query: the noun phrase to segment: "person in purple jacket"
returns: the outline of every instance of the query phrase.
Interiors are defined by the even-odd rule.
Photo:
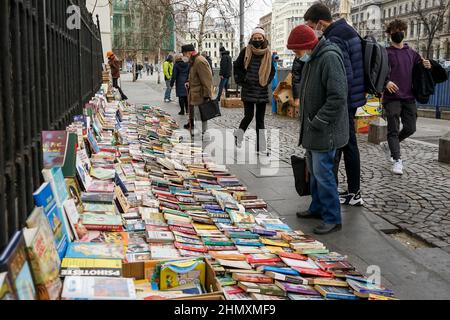
[[[407,28],[407,24],[403,20],[397,19],[389,23],[386,32],[390,35],[391,41],[391,46],[387,48],[390,71],[387,81],[386,89],[383,96],[383,105],[388,124],[388,142],[381,144],[386,153],[392,157],[393,166],[392,173],[399,175],[403,175],[403,163],[401,157],[400,146],[400,142],[414,134],[416,130],[417,110],[415,99],[412,89],[413,71],[414,66],[419,63],[423,63],[424,67],[430,69],[431,65],[430,61],[422,58],[417,52],[410,48],[403,42]],[[400,118],[403,126],[400,132]]]

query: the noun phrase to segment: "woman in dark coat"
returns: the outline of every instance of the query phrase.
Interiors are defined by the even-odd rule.
[[[185,113],[188,113],[188,95],[187,90],[185,85],[188,80],[189,72],[189,63],[184,61],[183,60],[183,55],[179,54],[175,56],[175,63],[173,71],[173,75],[171,81],[171,88],[176,84],[176,94],[179,99],[179,103],[181,110],[179,115],[185,115]]]
[[[265,37],[265,32],[262,28],[258,27],[252,32],[251,40],[247,47],[243,49],[234,64],[234,74],[236,83],[242,87],[241,98],[244,103],[245,115],[238,130],[234,133],[236,146],[241,147],[244,134],[254,117],[256,108],[257,151],[260,154],[267,154],[264,132],[265,126],[264,122],[267,102],[269,104],[269,95],[268,86],[271,82],[275,74],[275,69],[272,62],[272,55],[268,42]]]

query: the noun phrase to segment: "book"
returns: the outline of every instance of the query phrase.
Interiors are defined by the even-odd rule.
[[[50,169],[43,169],[42,172],[45,181],[50,183],[53,193],[53,195],[57,205],[61,208],[63,204],[69,197],[68,193],[61,167],[54,167]]]
[[[345,281],[337,279],[327,278],[309,278],[308,280],[308,284],[311,285],[323,285],[327,286],[344,287],[348,287],[348,283]]]
[[[318,269],[306,268],[298,267],[294,267],[292,268],[300,273],[300,274],[310,276],[324,277],[328,278],[332,278],[333,277],[333,273],[328,272]]]
[[[345,261],[332,262],[320,261],[315,263],[323,270],[332,272],[337,271],[352,271],[356,268],[349,263]]]
[[[69,276],[64,279],[64,285],[61,297],[64,300],[136,300],[136,293],[133,279],[102,277],[93,277]]]
[[[43,165],[45,169],[50,169],[57,166],[63,166],[65,157],[66,145],[67,145],[68,135],[66,131],[42,131],[42,139],[43,161]]]
[[[269,254],[248,254],[247,257],[247,262],[251,264],[265,263],[278,262],[282,260],[276,255],[268,253]]]
[[[286,282],[278,281],[279,280],[275,281],[275,285],[276,285],[286,292],[297,293],[297,294],[308,295],[319,295],[321,294],[312,287],[312,286],[307,285],[295,284]]]
[[[104,193],[113,193],[114,191],[115,186],[113,182],[107,181],[98,180],[94,180],[87,188],[86,190],[87,192]]]
[[[288,298],[291,300],[301,300],[306,301],[310,300],[314,301],[319,300],[324,300],[324,298],[322,296],[318,295],[319,296],[311,295],[305,295],[293,293],[288,293]]]
[[[188,251],[201,252],[205,253],[208,252],[208,249],[203,245],[188,244],[184,244],[176,242],[174,242],[175,247],[178,249],[186,250]]]
[[[319,269],[319,268],[313,261],[309,259],[305,261],[296,259],[292,259],[283,257],[281,259],[284,263],[290,267],[310,268],[311,269]]]
[[[74,200],[72,199],[67,199],[63,204],[63,208],[65,216],[66,215],[69,227],[73,235],[75,240],[79,240],[79,237],[77,232],[76,227],[80,219],[80,215],[77,208]]]
[[[324,298],[328,299],[349,300],[358,300],[359,298],[351,292],[348,288],[341,287],[327,286],[321,285],[317,285],[314,287]]]
[[[270,301],[273,300],[287,300],[289,299],[285,296],[280,296],[264,294],[256,293],[250,293],[250,297],[254,300]]]
[[[392,290],[379,286],[369,283],[360,282],[349,279],[347,279],[347,282],[349,286],[353,289],[355,295],[361,298],[369,298],[370,294],[374,295],[378,295],[391,297],[394,296],[394,292]]]
[[[264,284],[248,282],[242,281],[244,282],[238,282],[238,286],[246,292],[249,293],[258,293],[273,296],[287,296],[287,293],[283,290],[277,286],[273,284]]]
[[[296,284],[308,285],[309,283],[308,279],[306,279],[302,277],[294,275],[290,275],[281,273],[279,273],[272,271],[266,271],[265,274],[275,280],[291,283]]]
[[[261,273],[254,274],[240,273],[236,273],[236,272],[232,274],[232,279],[236,281],[240,281],[258,283],[269,283],[269,284],[273,283],[273,279],[270,277]]]
[[[64,257],[67,247],[69,243],[69,237],[67,231],[63,222],[63,214],[61,210],[57,205],[54,196],[50,183],[44,183],[33,195],[34,201],[37,207],[41,207],[48,220],[59,256],[61,259]],[[40,217],[39,209],[35,209],[32,214],[35,218],[29,221],[39,221]],[[36,227],[36,224],[28,225],[31,228]]]
[[[95,259],[73,258],[64,258],[61,265],[61,269],[60,273],[61,277],[72,276],[89,276],[112,277],[122,277],[122,260],[118,259]]]
[[[220,259],[216,259],[221,265],[225,267],[229,267],[239,269],[245,269],[250,270],[253,268],[245,261],[227,260]]]
[[[12,287],[9,280],[7,272],[3,272],[1,273],[0,274],[0,301],[9,300],[16,300],[16,297]]]
[[[303,255],[301,255],[297,253],[293,253],[281,251],[278,255],[282,258],[294,259],[295,260],[307,261],[308,259],[308,257]]]
[[[62,287],[62,283],[59,278],[60,259],[57,251],[54,242],[46,238],[47,233],[42,225],[38,225],[34,228],[23,228],[23,236],[25,241],[26,249],[33,277],[39,300],[58,300],[60,292]]]
[[[147,231],[147,241],[150,242],[157,242],[161,243],[174,242],[175,240],[174,234],[172,232],[168,231],[167,232],[161,231]]]
[[[67,189],[69,194],[69,197],[74,200],[76,206],[79,213],[83,213],[84,209],[83,203],[81,197],[81,191],[76,178],[66,178],[65,180]]]
[[[157,260],[168,259],[177,258],[181,257],[179,252],[172,243],[169,245],[152,245],[150,248],[150,255],[152,260]]]
[[[17,231],[11,239],[9,243],[0,256],[0,272],[7,272],[8,279],[13,289],[18,300],[37,300],[37,294],[32,275],[30,265],[27,258],[26,247],[22,231]]]
[[[75,178],[76,174],[76,161],[78,141],[78,135],[75,133],[68,133],[66,148],[65,147],[64,161],[62,165],[62,171],[63,175],[66,179],[70,177]]]
[[[120,244],[108,243],[90,243],[74,242],[69,245],[65,258],[69,258],[90,259],[121,259],[125,258],[124,246]]]
[[[265,238],[261,238],[261,243],[266,244],[264,245],[274,246],[290,248],[290,244],[282,240],[276,240]]]
[[[116,215],[96,214],[85,213],[81,217],[82,222],[85,227],[89,230],[106,231],[115,231],[119,232],[123,231],[122,221],[121,217]]]

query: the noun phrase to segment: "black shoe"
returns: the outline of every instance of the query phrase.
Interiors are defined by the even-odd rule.
[[[178,115],[185,115],[185,113],[183,112],[179,112]]]
[[[296,214],[298,218],[305,219],[321,219],[321,217],[320,215],[312,214],[309,210],[302,212],[297,212]]]
[[[190,124],[186,124],[185,126],[184,124],[184,129],[189,130],[190,128]]]
[[[324,223],[317,227],[313,230],[314,234],[321,235],[323,235],[338,231],[339,231],[342,229],[342,225],[340,224],[328,224]]]

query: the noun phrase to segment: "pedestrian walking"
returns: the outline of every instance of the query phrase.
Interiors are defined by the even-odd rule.
[[[211,58],[205,50],[202,54],[202,55],[207,61],[210,66],[211,72],[214,77],[213,66],[212,60]]]
[[[333,169],[336,150],[348,144],[349,130],[347,101],[348,93],[345,68],[341,50],[335,44],[324,38],[319,41],[314,31],[306,25],[300,25],[293,29],[288,39],[287,48],[293,51],[300,60],[305,63],[300,84],[300,120],[301,124],[299,144],[305,148],[308,167],[310,175],[310,185],[312,201],[308,211],[296,213],[298,218],[317,218],[323,220],[322,224],[314,229],[315,234],[325,234],[340,230],[342,226],[341,211],[337,185]]]
[[[179,115],[184,115],[189,112],[188,106],[188,93],[186,87],[186,83],[188,82],[189,70],[189,66],[188,59],[181,54],[177,54],[175,57],[175,62],[173,71],[173,75],[171,81],[171,88],[175,85],[176,89],[176,94],[179,99],[179,103],[181,110]]]
[[[387,48],[388,58],[390,69],[387,81],[386,89],[383,96],[383,105],[388,127],[388,142],[381,145],[393,163],[392,172],[397,175],[403,175],[403,162],[401,158],[400,142],[401,142],[416,132],[417,110],[415,99],[412,88],[413,74],[413,67],[421,62],[425,68],[431,69],[431,65],[430,61],[421,57],[417,52],[410,48],[404,43],[404,39],[407,29],[407,23],[401,19],[396,19],[387,26],[386,33],[390,36],[391,42],[391,46]],[[400,132],[400,119],[403,127]]]
[[[218,93],[216,100],[220,102],[223,91],[225,88],[225,93],[227,98],[228,92],[229,80],[232,74],[232,60],[230,54],[230,52],[228,51],[222,46],[219,50],[221,54],[220,68],[219,75],[221,80],[220,81]]]
[[[118,81],[120,77],[120,62],[112,51],[108,51],[107,53],[108,63],[111,69],[111,73],[113,80],[113,87],[117,89],[118,89],[119,92],[122,100],[128,100],[128,98],[123,92],[121,88],[118,83]]]
[[[366,99],[364,77],[364,66],[361,39],[355,29],[347,23],[345,19],[340,19],[333,22],[330,9],[325,5],[321,3],[316,3],[307,10],[304,16],[305,23],[313,29],[319,38],[322,36],[339,46],[343,54],[344,63],[346,70],[346,77],[348,89],[348,96],[347,103],[348,107],[349,139],[348,144],[336,152],[335,167],[336,180],[338,181],[339,164],[343,154],[347,180],[347,190],[340,193],[340,200],[341,204],[356,206],[362,206],[363,202],[360,189],[361,171],[360,164],[360,153],[356,137],[355,122],[355,116],[358,108],[365,105],[367,101]]]
[[[150,66],[150,71],[152,77],[154,73],[154,66],[152,63]]]
[[[190,67],[189,70],[189,74],[187,86],[189,92],[188,95],[188,100],[190,108],[190,123],[187,128],[194,129],[198,122],[202,123],[201,128],[197,128],[204,135],[208,128],[207,122],[202,122],[199,107],[199,105],[206,103],[212,99],[212,88],[213,84],[212,73],[209,63],[202,55],[196,52],[194,47],[191,43],[182,47],[182,52],[185,57],[189,58]]]
[[[172,87],[171,89],[170,82],[172,77],[173,71],[173,56],[169,55],[163,64],[163,72],[166,85],[165,95],[164,98],[164,102],[170,102],[172,101],[171,97],[171,93]]]
[[[244,104],[244,109],[245,115],[238,129],[234,132],[235,142],[237,147],[241,147],[244,135],[255,115],[255,106],[256,108],[257,154],[267,154],[266,143],[264,132],[265,128],[265,118],[266,106],[269,101],[268,85],[270,84],[275,74],[275,69],[272,62],[272,53],[270,49],[268,40],[265,37],[265,30],[257,26],[252,32],[249,44],[240,53],[237,59],[234,63],[234,74],[236,83],[242,87],[241,94],[241,99]]]

